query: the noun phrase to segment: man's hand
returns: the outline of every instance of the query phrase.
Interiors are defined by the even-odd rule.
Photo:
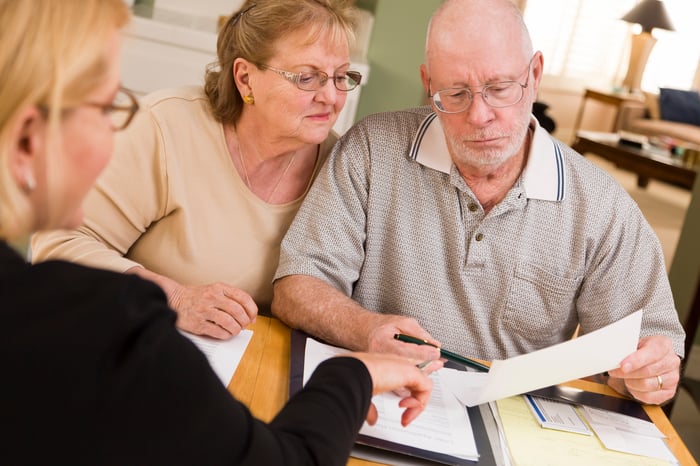
[[[373,321],[368,337],[368,350],[374,352],[391,353],[421,360],[435,360],[440,358],[440,353],[439,349],[440,343],[433,339],[429,333],[421,327],[415,319],[396,315],[385,315],[377,314]],[[434,346],[426,345],[420,345],[398,341],[394,337],[395,334],[403,334],[418,338],[427,341]]]
[[[644,403],[651,404],[660,404],[672,398],[676,392],[680,377],[680,359],[674,352],[671,340],[663,335],[640,338],[637,350],[622,361],[619,368],[609,371],[610,378],[607,383],[619,393],[627,394]]]

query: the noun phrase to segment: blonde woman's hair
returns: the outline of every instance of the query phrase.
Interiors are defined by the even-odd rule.
[[[265,64],[274,54],[278,41],[295,32],[302,30],[309,30],[308,43],[312,43],[326,33],[330,33],[333,40],[344,40],[349,43],[354,40],[355,10],[353,2],[346,0],[246,0],[239,10],[228,19],[219,32],[217,44],[217,61],[209,66],[205,74],[205,92],[209,100],[214,116],[219,122],[235,125],[242,111],[243,102],[235,84],[232,70],[234,59],[241,57],[258,66]]]
[[[11,144],[9,132],[20,112],[27,107],[35,106],[47,113],[49,132],[47,151],[48,161],[53,164],[60,163],[54,160],[59,144],[58,128],[62,109],[81,103],[85,96],[104,81],[107,68],[105,49],[112,32],[126,25],[130,18],[130,11],[123,0],[0,0],[0,238],[11,239],[30,233],[34,221],[28,198],[10,173],[9,158]]]

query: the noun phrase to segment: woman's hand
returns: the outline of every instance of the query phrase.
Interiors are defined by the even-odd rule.
[[[257,306],[251,297],[245,292],[239,289],[223,283],[216,283],[208,285],[190,286],[179,285],[168,296],[169,303],[178,314],[176,325],[180,328],[195,334],[208,336],[220,339],[226,339],[236,335],[243,329],[255,321],[258,311]]]
[[[133,273],[158,284],[166,294],[169,305],[177,312],[177,320],[176,325],[181,329],[199,335],[203,335],[220,339],[226,339],[236,335],[254,321],[258,313],[258,308],[251,296],[244,291],[224,283],[217,283],[205,285],[189,286],[183,285],[169,278],[138,266],[127,270],[127,273]]]
[[[442,367],[443,363],[439,359],[420,369],[417,366],[421,361],[390,354],[368,353],[352,353],[348,355],[361,360],[367,368],[371,376],[373,384],[373,394],[377,394],[392,391],[402,394],[398,405],[405,409],[402,415],[402,425],[407,426],[422,412],[429,400],[432,389],[432,382],[427,374],[428,370],[432,372]],[[376,423],[378,416],[376,407],[371,404],[367,416],[367,422],[371,425]]]

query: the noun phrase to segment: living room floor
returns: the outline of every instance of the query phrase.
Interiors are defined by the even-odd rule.
[[[636,184],[637,179],[635,174],[627,171],[618,169],[611,162],[591,154],[586,154],[587,158],[614,176],[635,200],[659,238],[664,252],[667,270],[671,264],[685,216],[691,197],[691,191],[651,179],[647,188],[639,188]],[[672,423],[696,460],[700,462],[700,412],[686,392],[680,391],[672,411],[671,418]],[[700,345],[696,344],[691,351],[687,362],[686,375],[700,380]]]

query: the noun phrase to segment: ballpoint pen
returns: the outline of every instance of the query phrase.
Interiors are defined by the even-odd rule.
[[[440,355],[444,358],[473,368],[483,372],[489,372],[489,367],[479,362],[466,357],[461,356],[457,354],[444,349],[440,348]],[[427,345],[435,347],[437,346],[425,340],[403,334],[395,334],[394,338],[399,341],[421,345]]]

